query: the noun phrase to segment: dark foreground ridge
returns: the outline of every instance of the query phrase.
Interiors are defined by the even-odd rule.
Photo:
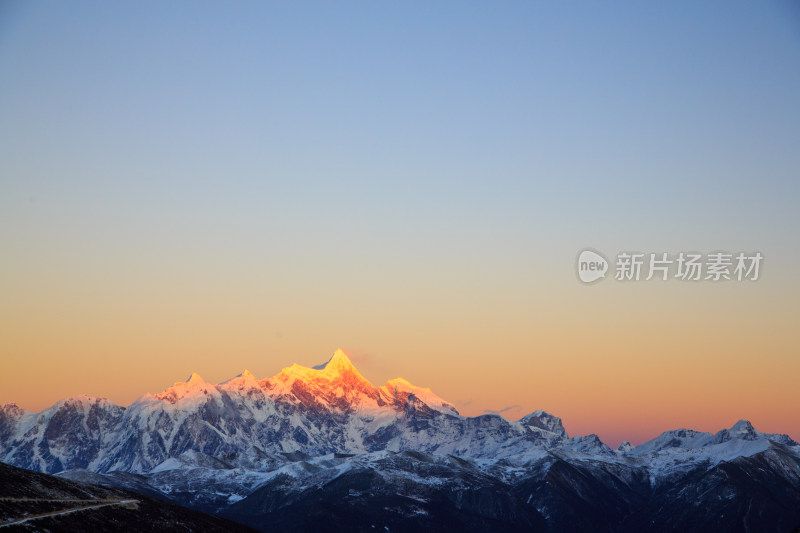
[[[253,531],[246,527],[218,517],[211,516],[165,501],[122,489],[102,487],[73,481],[0,463],[0,531],[33,531],[74,532],[78,531],[99,532],[151,531],[160,532],[191,531],[216,532],[244,532]]]

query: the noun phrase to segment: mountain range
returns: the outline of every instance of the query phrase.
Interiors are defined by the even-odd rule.
[[[100,397],[76,396],[62,400],[37,414],[9,404],[0,407],[0,461],[10,465],[159,498],[265,530],[352,531],[456,530],[471,531],[789,531],[800,524],[800,445],[786,435],[761,433],[745,420],[714,434],[686,429],[671,430],[636,447],[624,443],[613,451],[595,435],[569,437],[559,417],[538,410],[514,422],[493,414],[467,418],[432,391],[396,378],[377,388],[364,378],[340,350],[325,363],[313,368],[292,365],[271,378],[259,380],[248,370],[221,384],[210,384],[196,374],[160,393],[146,394],[125,408]]]

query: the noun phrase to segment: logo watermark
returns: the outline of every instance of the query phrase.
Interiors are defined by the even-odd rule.
[[[578,260],[578,275],[581,281],[585,283],[591,283],[600,279],[605,278],[609,265],[607,260],[599,253],[591,249],[584,249],[579,253]]]
[[[616,255],[613,269],[615,281],[649,281],[655,278],[661,281],[672,279],[683,281],[755,281],[759,279],[763,256],[760,252],[736,252],[716,251],[711,253],[681,252],[676,253],[658,252],[641,253],[637,252],[620,252]],[[587,248],[579,252],[577,262],[577,273],[580,280],[587,284],[606,278],[606,274],[611,267],[609,261],[599,252],[593,249]]]

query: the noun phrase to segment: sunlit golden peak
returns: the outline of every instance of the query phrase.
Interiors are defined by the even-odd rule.
[[[353,366],[350,360],[347,356],[341,349],[337,349],[331,359],[326,363],[326,367],[333,367],[338,369],[353,368]]]
[[[354,379],[359,382],[363,382],[368,383],[353,365],[348,357],[341,349],[337,349],[331,358],[324,363],[309,368],[296,364],[282,370],[278,377],[284,381],[300,378],[304,381],[312,381],[320,379],[327,380],[332,380],[341,378]]]
[[[205,380],[198,374],[194,372],[193,371],[189,378],[185,381],[185,383],[192,384],[196,384],[205,383]]]
[[[327,371],[336,370],[340,371],[347,370],[355,370],[350,360],[347,356],[341,349],[337,349],[332,357],[324,363],[311,367],[315,370],[329,370]]]

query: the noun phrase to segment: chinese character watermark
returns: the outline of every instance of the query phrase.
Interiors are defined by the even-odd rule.
[[[648,281],[654,279],[665,281],[672,279],[683,281],[699,281],[706,280],[714,282],[735,281],[755,281],[759,279],[763,256],[760,252],[742,252],[732,253],[724,251],[717,251],[705,254],[693,252],[679,252],[675,254],[664,252],[641,253],[637,252],[619,252],[616,256],[613,268],[609,262],[599,251],[584,248],[579,254],[577,264],[578,278],[585,283],[591,283],[606,277],[606,272],[611,269],[614,273],[613,280],[618,281]]]

